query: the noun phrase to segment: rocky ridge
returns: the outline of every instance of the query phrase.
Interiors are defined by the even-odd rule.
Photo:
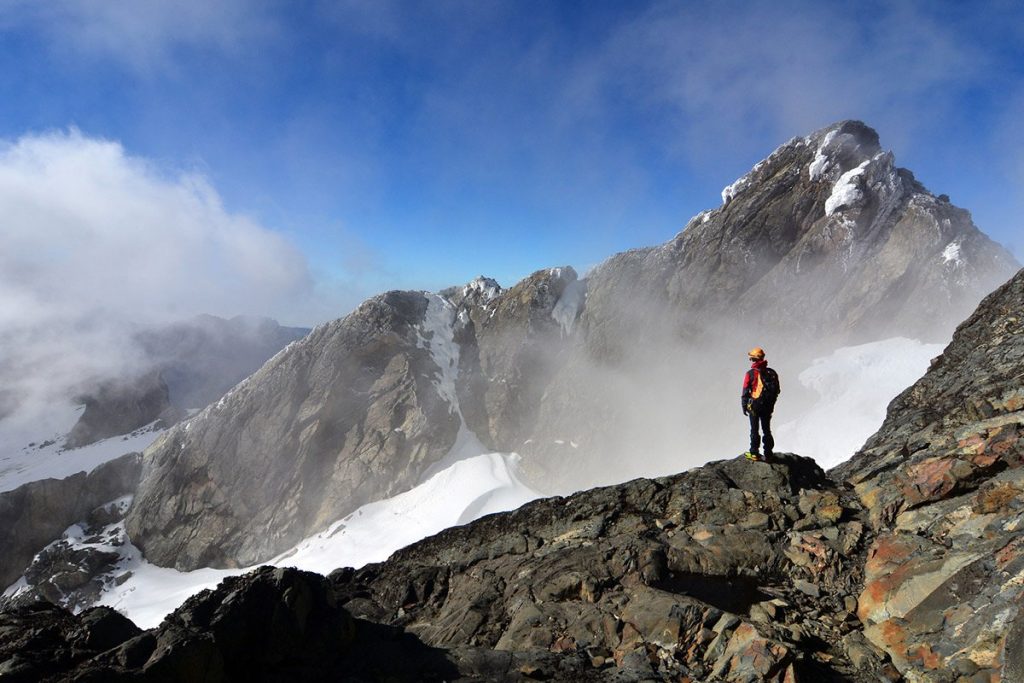
[[[858,613],[872,642],[886,650],[901,669],[920,671],[920,680],[955,680],[954,671],[968,678],[980,670],[999,671],[1004,682],[1024,679],[1024,473],[1024,270],[982,302],[974,314],[958,328],[949,346],[926,375],[891,402],[885,423],[857,455],[832,473],[853,486],[878,534],[869,551],[866,567],[866,586],[859,599]]]
[[[47,479],[29,483],[10,491],[0,492],[0,547],[4,548],[0,556],[0,584],[6,587],[22,575],[37,552],[60,535],[65,528],[84,519],[96,508],[132,492],[138,484],[141,468],[141,454],[131,453],[99,466],[89,473],[81,472],[65,479]]]

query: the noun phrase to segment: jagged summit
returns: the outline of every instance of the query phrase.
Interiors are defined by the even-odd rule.
[[[722,192],[723,206],[697,215],[680,234],[647,258],[648,262],[675,261],[666,284],[671,302],[705,318],[709,314],[746,319],[763,326],[782,315],[804,334],[832,336],[851,335],[866,339],[890,335],[899,326],[919,338],[943,339],[983,295],[1010,276],[1018,267],[1012,256],[973,226],[969,213],[928,192],[908,170],[896,167],[892,152],[882,150],[877,132],[859,121],[842,121],[803,138],[792,138]],[[716,245],[717,259],[706,259],[709,245]],[[777,303],[784,299],[788,305],[781,311]]]

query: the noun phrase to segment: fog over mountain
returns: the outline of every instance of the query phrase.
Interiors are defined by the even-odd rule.
[[[26,136],[0,147],[0,203],[4,208],[3,229],[4,247],[0,252],[0,429],[7,450],[66,435],[71,428],[65,407],[80,403],[102,385],[114,382],[133,386],[139,378],[174,359],[155,358],[162,350],[150,331],[201,314],[276,314],[288,319],[308,319],[319,303],[305,257],[283,238],[246,217],[229,212],[201,172],[184,170],[173,176],[145,160],[128,154],[119,143],[89,137],[73,130]],[[256,359],[246,350],[234,359],[222,349],[220,362],[236,365],[217,369],[216,390],[205,389],[199,402],[177,400],[174,372],[164,378],[171,383],[172,402],[179,409],[202,407],[255,368],[293,337]],[[247,334],[260,347],[260,321],[231,323],[239,340]],[[127,423],[113,430],[119,434],[141,425]],[[209,372],[209,363],[186,372]],[[162,399],[154,393],[148,400],[155,407]],[[208,339],[212,341],[215,325],[206,325]]]

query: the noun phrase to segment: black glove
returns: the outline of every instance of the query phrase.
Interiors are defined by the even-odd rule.
[[[746,399],[741,399],[741,408],[744,416],[748,416],[749,412],[748,403]]]

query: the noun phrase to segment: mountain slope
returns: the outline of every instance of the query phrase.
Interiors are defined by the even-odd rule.
[[[364,303],[348,318],[321,326],[271,360],[264,367],[194,419],[171,430],[147,451],[141,485],[126,524],[131,538],[154,562],[184,569],[205,566],[246,566],[277,553],[367,501],[409,488],[427,467],[445,455],[454,441],[460,424],[432,380],[436,367],[417,327],[427,314],[428,300],[423,294],[390,292]]]
[[[1024,274],[1024,270],[989,296],[957,330],[949,346],[927,374],[892,401],[884,424],[855,457],[832,472],[855,488],[879,534],[869,552],[866,570],[867,584],[860,597],[858,612],[872,641],[889,652],[901,669],[948,670],[1001,669],[1003,681],[1024,680],[1024,662],[1020,656],[1024,635],[1024,530]]]
[[[741,447],[744,426],[736,427],[736,386],[747,347],[778,342],[795,364],[874,333],[924,337],[943,333],[987,291],[1012,273],[1013,258],[974,228],[967,213],[931,196],[880,149],[876,133],[858,122],[844,122],[782,146],[724,193],[726,205],[696,217],[684,231],[664,246],[615,255],[581,282],[570,268],[541,270],[506,291],[483,279],[440,296],[398,291],[370,300],[344,320],[325,325],[278,356],[225,400],[175,430],[147,452],[139,495],[128,519],[128,531],[153,562],[188,569],[207,565],[242,566],[267,559],[366,502],[409,489],[434,462],[491,450],[522,453],[531,485],[550,493],[680,470]],[[787,394],[783,402],[798,416],[809,407]]]
[[[571,482],[576,476],[575,451],[586,452],[596,476],[582,484],[597,484],[631,476],[677,470],[682,466],[700,464],[695,453],[733,452],[743,446],[742,426],[734,423],[738,379],[747,348],[762,345],[788,388],[778,408],[794,419],[813,406],[816,396],[795,396],[786,375],[839,347],[898,336],[943,342],[983,296],[1010,277],[1018,266],[1010,254],[979,232],[967,212],[929,193],[880,146],[876,132],[859,122],[845,121],[784,144],[723,192],[723,206],[696,216],[674,239],[659,247],[616,254],[588,275],[586,304],[579,318],[576,348],[547,383],[536,426],[520,434],[514,447],[522,452],[537,481]],[[653,468],[645,471],[631,464],[642,461]]]

